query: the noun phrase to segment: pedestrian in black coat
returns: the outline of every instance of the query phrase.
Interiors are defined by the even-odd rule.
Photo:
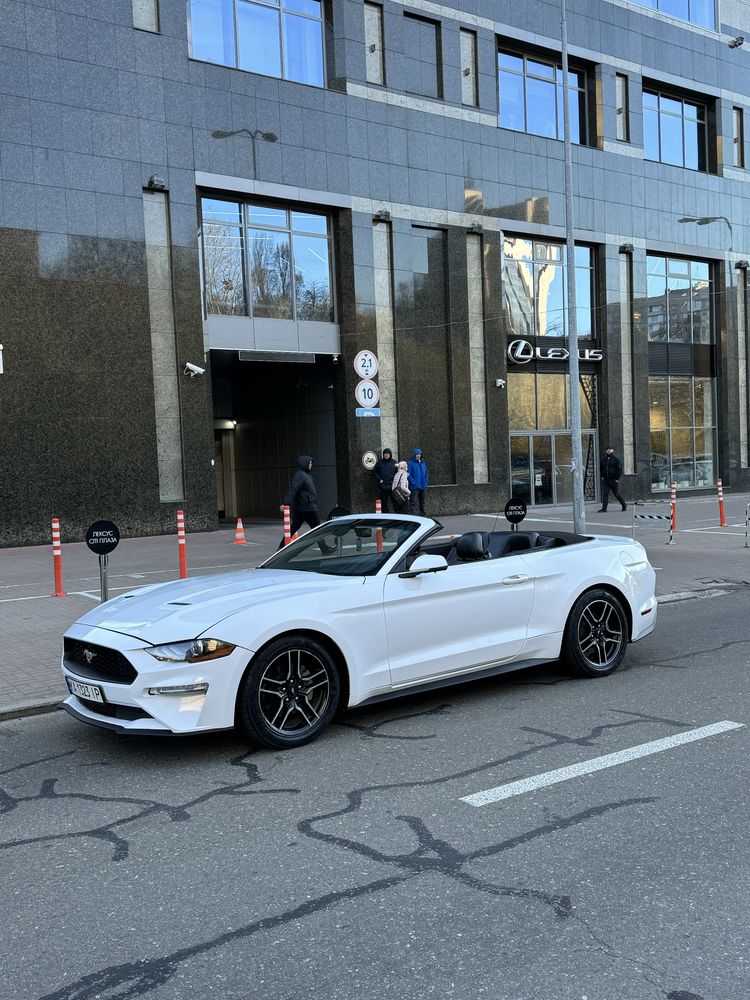
[[[600,469],[602,481],[602,506],[598,512],[602,513],[607,512],[608,501],[610,491],[620,503],[622,510],[626,510],[626,504],[619,492],[619,481],[622,475],[622,464],[612,448],[608,447],[600,463]]]
[[[392,483],[396,472],[396,463],[392,456],[392,451],[388,448],[384,448],[382,453],[382,457],[376,464],[373,470],[373,475],[377,485],[383,513],[389,513],[389,503],[393,508],[395,513],[395,508],[391,494]]]
[[[289,506],[291,513],[291,536],[304,524],[308,524],[311,529],[317,527],[321,522],[317,506],[317,492],[311,473],[313,458],[306,455],[300,455],[297,460],[298,467],[293,476],[289,490],[282,503],[282,511],[284,506]],[[283,548],[284,542],[283,536],[279,548]]]

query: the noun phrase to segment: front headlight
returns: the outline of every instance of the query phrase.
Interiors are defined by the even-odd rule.
[[[233,652],[236,646],[216,639],[199,639],[157,646],[148,647],[146,651],[159,661],[170,662],[184,662],[195,663],[220,658],[228,655]]]

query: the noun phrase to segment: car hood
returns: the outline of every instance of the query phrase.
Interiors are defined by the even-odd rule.
[[[191,639],[199,636],[233,614],[283,599],[290,598],[297,602],[300,597],[310,594],[362,585],[364,577],[334,577],[313,573],[264,569],[252,569],[170,582],[140,589],[110,600],[85,614],[76,624],[94,626],[124,634],[152,643],[165,643]]]

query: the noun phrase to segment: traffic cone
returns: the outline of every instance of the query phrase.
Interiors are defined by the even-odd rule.
[[[243,524],[241,517],[238,517],[237,521],[235,537],[233,544],[247,545],[247,542],[245,536]]]
[[[291,537],[290,542],[292,542],[298,539],[299,537],[299,532],[295,532]]]

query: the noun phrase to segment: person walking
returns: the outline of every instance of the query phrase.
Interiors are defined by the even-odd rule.
[[[623,469],[620,460],[615,454],[612,447],[607,447],[605,454],[600,463],[600,467],[602,482],[602,506],[598,512],[603,513],[607,512],[610,491],[620,503],[622,511],[626,510],[627,505],[621,496],[618,488]]]
[[[389,502],[392,502],[391,492],[393,480],[396,473],[396,462],[393,458],[391,449],[385,448],[382,452],[382,457],[376,464],[373,470],[373,474],[378,487],[379,495],[383,514],[389,512]]]
[[[402,514],[409,510],[410,496],[408,469],[406,461],[401,461],[397,465],[391,488],[391,496],[395,513]]]
[[[291,514],[291,528],[289,533],[293,536],[305,522],[311,529],[318,526],[321,522],[317,506],[317,491],[311,473],[313,462],[313,457],[306,455],[300,455],[297,460],[297,468],[291,480],[290,487],[282,504],[282,513],[284,506],[289,506]],[[321,542],[321,553],[326,554],[328,550]],[[284,544],[283,536],[279,548],[283,548]]]
[[[429,485],[429,472],[421,448],[415,448],[411,459],[408,464],[408,472],[409,488],[411,492],[410,500],[411,512],[426,516],[425,503],[426,490]]]

